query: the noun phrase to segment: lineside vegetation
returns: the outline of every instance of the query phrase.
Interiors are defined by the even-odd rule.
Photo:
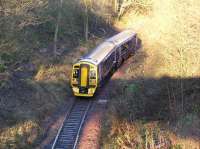
[[[199,11],[200,7],[200,2],[197,0],[171,0],[167,1],[161,0],[151,0],[151,9],[145,13],[137,13],[136,10],[141,8],[133,9],[129,9],[123,16],[120,21],[116,22],[115,26],[121,29],[128,28],[134,28],[141,38],[143,43],[143,48],[133,57],[132,62],[127,68],[125,72],[125,81],[118,77],[112,81],[114,88],[111,94],[111,99],[107,117],[104,123],[102,139],[102,144],[103,148],[128,148],[151,149],[160,147],[163,148],[183,149],[190,148],[199,148],[200,143],[199,139],[200,119],[200,110],[199,91],[200,83],[199,79],[200,65],[199,59],[200,53],[200,40],[199,36],[200,22],[199,24],[200,15]]]
[[[104,123],[101,144],[103,148],[136,148],[140,149],[155,148],[160,145],[164,148],[181,149],[194,148],[199,149],[200,103],[199,102],[200,92],[200,84],[199,80],[200,64],[200,37],[200,10],[200,1],[196,0],[145,0],[123,1],[112,0],[112,2],[103,0],[26,0],[0,0],[0,148],[35,148],[40,142],[41,137],[45,132],[42,123],[44,119],[48,118],[60,105],[69,103],[71,99],[71,93],[69,89],[69,80],[72,63],[82,55],[86,53],[95,46],[102,41],[105,36],[110,36],[116,29],[121,30],[127,28],[133,28],[139,35],[142,40],[143,46],[131,60],[132,63],[125,69],[123,78],[117,78],[111,81],[112,89],[110,93],[110,101]]]
[[[77,1],[65,0],[61,1],[49,0],[14,0],[10,1],[2,0],[0,2],[0,148],[34,148],[40,144],[41,138],[44,134],[46,129],[43,124],[44,120],[48,120],[53,112],[62,105],[69,104],[71,100],[71,90],[69,90],[69,81],[72,63],[78,58],[99,43],[108,32],[112,32],[109,23],[104,21],[103,17],[93,13],[88,4],[86,1]],[[86,14],[85,12],[86,6],[88,9]],[[103,9],[101,14],[105,13]],[[84,28],[88,28],[86,32]],[[84,35],[87,34],[87,39]]]

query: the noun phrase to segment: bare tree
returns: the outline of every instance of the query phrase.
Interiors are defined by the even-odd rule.
[[[92,3],[91,0],[83,0],[84,8],[84,28],[85,40],[87,41],[88,40],[89,28],[89,10],[91,6]]]
[[[5,2],[2,0],[0,0],[0,14],[4,15],[5,11],[4,13],[5,10],[4,5]]]
[[[59,10],[58,8],[58,14],[57,21],[55,26],[54,39],[54,54],[55,56],[58,55],[57,48],[58,34],[61,17],[62,12],[61,14],[61,12],[63,3],[63,0],[60,0],[59,5],[58,3],[59,7],[58,6]]]

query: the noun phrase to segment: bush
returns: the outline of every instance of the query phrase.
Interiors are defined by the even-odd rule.
[[[4,64],[0,64],[0,73],[1,73],[5,72],[6,68]]]
[[[8,65],[14,62],[16,58],[14,53],[3,52],[0,57],[0,58],[4,63],[4,64]]]

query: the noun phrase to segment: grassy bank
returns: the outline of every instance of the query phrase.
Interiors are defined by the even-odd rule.
[[[68,104],[72,98],[69,82],[71,67],[72,63],[83,54],[86,53],[97,44],[102,41],[102,38],[112,32],[109,21],[105,22],[106,16],[100,16],[92,11],[92,7],[87,11],[88,23],[88,42],[85,41],[85,16],[86,18],[85,6],[79,1],[63,1],[61,8],[60,1],[44,0],[25,0],[19,1],[2,1],[0,4],[0,148],[35,148],[40,142],[41,136],[45,133],[41,123],[63,104]],[[56,24],[58,24],[57,43],[56,55],[54,47],[55,42]],[[58,18],[60,14],[60,21]],[[97,10],[105,11],[100,9]],[[96,7],[96,5],[91,6]]]
[[[190,79],[186,78],[181,80],[178,78],[163,77],[158,79],[150,78],[140,78],[128,80],[112,80],[112,84],[115,86],[110,93],[110,98],[109,107],[103,123],[102,144],[103,148],[137,148],[141,149],[146,148],[155,148],[160,145],[164,148],[199,148],[199,124],[200,122],[199,117],[200,113],[199,106],[200,104],[198,99],[199,95],[199,89],[195,87],[200,85],[199,78],[193,78]],[[177,82],[181,81],[188,86],[184,93],[184,107],[182,107],[182,103],[181,94],[178,95],[180,87]],[[171,90],[173,93],[169,94]]]
[[[118,29],[133,28],[137,32],[142,40],[143,46],[133,58],[132,62],[127,69],[123,79],[113,80],[115,87],[111,94],[111,99],[107,116],[104,122],[102,141],[103,148],[155,148],[160,145],[164,148],[199,148],[200,140],[199,134],[200,118],[199,85],[200,87],[199,76],[200,67],[199,58],[200,54],[199,49],[199,31],[200,25],[198,20],[200,16],[199,12],[200,4],[198,0],[180,1],[167,1],[151,0],[151,9],[146,9],[135,6],[138,9],[129,9],[121,19],[114,24]],[[140,13],[139,9],[145,10],[145,13]],[[141,5],[145,7],[149,5]]]
[[[106,1],[63,1],[61,8],[60,1],[46,0],[15,0],[13,1],[2,1],[0,9],[0,148],[35,148],[39,142],[44,130],[41,126],[44,119],[49,116],[63,103],[67,104],[71,97],[71,92],[69,86],[69,81],[71,66],[74,61],[102,41],[103,38],[113,32],[113,28],[123,29],[128,28],[133,28],[138,34],[142,41],[143,46],[133,58],[131,63],[126,70],[124,78],[120,78],[111,82],[115,86],[110,92],[110,101],[107,114],[105,118],[102,137],[102,148],[155,148],[155,146],[162,145],[167,148],[198,148],[199,142],[200,111],[199,94],[200,83],[199,80],[200,64],[199,59],[200,54],[199,50],[200,46],[199,35],[200,23],[199,25],[200,16],[199,12],[200,4],[198,0],[167,0],[137,0],[116,19],[116,11],[112,3],[106,3]],[[56,55],[54,50],[56,27],[58,23],[59,28],[57,34],[57,44]],[[89,29],[88,35],[89,39],[86,43],[85,33],[88,27]]]

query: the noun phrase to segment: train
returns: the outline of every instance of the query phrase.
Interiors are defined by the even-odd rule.
[[[141,44],[141,41],[133,30],[128,29],[121,32],[105,40],[90,52],[87,54],[81,57],[78,61],[73,64],[71,76],[71,86],[74,96],[87,97],[93,97],[97,89],[98,88],[102,85],[106,78],[113,72],[129,57],[134,54],[136,50],[140,48]]]

